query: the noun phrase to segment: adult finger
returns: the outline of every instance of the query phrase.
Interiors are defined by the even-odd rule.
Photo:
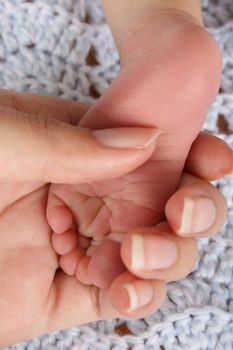
[[[89,108],[89,106],[85,104],[79,102],[52,96],[39,94],[31,92],[18,92],[4,89],[0,89],[0,106],[13,109],[22,112],[32,114],[38,114],[43,116],[47,118],[53,118],[58,120],[67,122],[73,125],[77,125],[83,116]]]
[[[186,238],[180,237],[173,232],[167,222],[163,222],[153,227],[136,228],[132,230],[124,237],[121,248],[121,257],[127,269],[134,275],[144,279],[169,280],[178,280],[183,278],[191,272],[196,263],[198,255],[197,248],[197,244],[195,238]]]
[[[205,179],[209,181],[218,179],[224,176],[229,174],[233,175],[233,150],[222,140],[212,135],[205,133],[201,132],[196,139],[193,144],[190,150],[186,163],[185,167],[185,171],[200,178]]]
[[[52,96],[43,95],[31,92],[23,93],[2,89],[0,89],[0,105],[4,107],[14,109],[20,112],[43,115],[48,118],[54,118],[58,120],[65,121],[73,125],[77,125],[83,116],[90,107],[79,102],[60,98]],[[197,137],[190,150],[185,167],[186,172],[188,172],[201,178],[208,180],[215,180],[233,172],[233,152],[224,141],[212,135],[201,132]]]
[[[225,222],[227,214],[227,204],[222,194],[212,185],[206,181],[195,177],[189,174],[183,174],[179,189],[170,197],[166,205],[165,209],[167,221],[150,228],[136,228],[124,236],[121,248],[121,257],[127,269],[137,276],[146,279],[150,278],[166,280],[177,280],[184,277],[191,272],[196,263],[197,257],[197,247],[195,238],[209,236],[218,232]]]
[[[227,216],[227,204],[224,197],[217,188],[216,188],[208,182],[184,173],[178,190],[169,198],[165,208],[166,217],[174,232],[178,235],[184,237],[206,237],[214,234],[219,231],[224,224]]]
[[[53,119],[49,119],[43,116],[20,112],[10,109],[1,107],[0,112],[0,164],[1,168],[0,179],[1,182],[18,182],[35,181],[72,184],[71,183],[89,182],[123,175],[131,171],[139,166],[149,159],[155,148],[156,140],[160,133],[158,129],[152,128],[123,128],[100,130],[92,131],[86,128],[74,126],[64,122]]]
[[[69,100],[52,96],[43,95],[30,92],[24,93],[1,89],[0,90],[0,106],[14,109],[21,112],[42,115],[48,118],[54,118],[58,120],[65,121],[73,125],[77,125],[89,108],[89,106],[76,101]],[[201,132],[194,141],[188,156],[185,167],[185,171],[203,179],[210,180],[215,180],[220,178],[225,175],[233,173],[233,152],[229,146],[222,140],[212,135],[202,132]]]

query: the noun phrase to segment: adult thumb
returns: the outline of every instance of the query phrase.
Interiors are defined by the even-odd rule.
[[[156,142],[161,130],[154,128],[118,128],[92,131],[86,128],[74,126],[51,118],[48,119],[40,115],[32,115],[5,108],[1,109],[0,128],[0,165],[1,169],[0,178],[0,182],[20,182],[37,181],[47,183],[51,182],[56,183],[64,183],[69,184],[102,180],[108,178],[118,177],[131,171],[139,166],[149,159],[155,148]]]

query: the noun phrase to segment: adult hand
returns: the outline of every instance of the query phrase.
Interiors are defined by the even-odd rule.
[[[0,160],[1,168],[0,181],[6,183],[19,183],[37,181],[44,183],[77,183],[88,180],[90,173],[92,181],[118,176],[128,172],[145,162],[151,155],[154,150],[158,131],[154,128],[126,128],[127,133],[122,133],[122,129],[91,131],[87,128],[79,127],[66,123],[67,116],[62,116],[61,110],[58,110],[59,104],[54,107],[55,120],[46,109],[46,105],[42,107],[32,94],[28,113],[24,108],[28,96],[22,93],[21,97],[22,101],[14,94],[1,90],[0,127]],[[63,109],[67,108],[64,102]],[[38,113],[33,112],[39,108]]]
[[[94,287],[85,286],[58,270],[58,259],[50,243],[51,230],[45,218],[45,213],[49,182],[63,181],[70,182],[82,181],[82,176],[90,175],[96,177],[113,176],[115,171],[124,173],[136,167],[153,149],[154,145],[137,151],[133,150],[109,149],[101,146],[91,136],[89,131],[74,127],[85,112],[87,108],[77,103],[34,94],[21,94],[1,91],[0,102],[4,117],[8,111],[10,123],[4,120],[6,135],[10,125],[18,126],[13,131],[15,139],[8,133],[1,146],[2,152],[2,168],[7,170],[1,173],[0,230],[0,313],[4,316],[1,323],[0,346],[11,344],[48,332],[75,326],[92,321],[123,316],[141,317],[159,307],[165,295],[165,281],[151,281],[156,296],[148,305],[129,315],[127,311],[130,305],[117,305],[113,296],[122,286],[123,281],[119,281],[108,290],[100,290]],[[200,149],[194,147],[187,162],[187,168],[198,169],[198,176],[205,178],[205,169],[208,164],[210,177],[216,178],[232,170],[232,152],[224,143],[212,137],[203,140],[203,134],[194,144],[203,143],[201,163],[199,163]],[[208,194],[216,204],[217,210],[215,231],[221,226],[226,214],[226,207],[219,211],[219,205],[223,200],[216,188],[212,188]],[[184,251],[183,247],[189,248],[186,254],[196,257],[196,248],[194,239],[180,238],[180,248]],[[195,187],[205,193],[209,188],[207,182],[195,178]],[[221,155],[220,161],[216,164],[210,153],[203,157],[205,147],[210,148],[214,152]],[[11,165],[9,168],[5,150],[6,144],[11,150]],[[100,170],[108,159],[115,159],[104,173]],[[187,268],[181,274],[183,259],[176,266],[180,269],[179,277],[188,273]],[[92,161],[96,169],[93,175]],[[124,167],[119,170],[119,162]],[[15,152],[18,157],[13,158]],[[9,142],[10,137],[14,143]],[[68,121],[71,125],[63,122]]]

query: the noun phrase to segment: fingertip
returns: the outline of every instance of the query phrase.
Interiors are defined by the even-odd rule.
[[[233,150],[229,147],[227,143],[215,136],[201,132],[193,143],[188,157],[185,166],[185,170],[191,174],[195,175],[200,178],[210,181],[219,179],[228,174],[233,174]]]
[[[202,232],[208,231],[214,224],[216,219],[217,212],[216,211],[216,205],[212,199],[205,196],[196,195],[194,196],[188,196],[184,197],[183,201],[183,205],[178,232],[180,235],[184,236],[192,234],[199,234]]]
[[[173,231],[178,235],[182,237],[187,237],[204,235],[214,224],[216,219],[217,211],[215,204],[212,199],[205,196],[201,195],[194,194],[192,190],[188,192],[188,187],[186,189],[177,193],[171,197],[168,201],[166,205],[165,211],[166,217]]]
[[[144,237],[144,241],[145,252],[142,258],[137,254],[139,261],[136,266],[136,268],[132,268],[132,260],[129,253],[126,252],[131,250],[130,245],[131,236],[125,238],[122,244],[122,259],[130,272],[135,276],[148,280],[152,279],[161,280],[177,280],[186,277],[195,265],[197,260],[197,246],[196,239],[189,237],[183,238],[173,232],[169,224],[165,220],[154,227],[142,228],[137,230]]]
[[[127,267],[129,271],[138,276],[145,276],[159,270],[165,270],[169,268],[175,264],[178,258],[178,251],[176,243],[172,236],[165,235],[160,232],[155,226],[151,228],[142,228],[137,231],[129,233],[125,238],[122,244],[121,249],[121,253],[122,259]]]
[[[202,180],[197,179],[193,181],[196,178],[187,176],[186,181],[177,192],[170,197],[165,206],[165,214],[168,222],[172,229],[178,236],[185,237],[207,237],[216,233],[223,225],[225,221],[227,213],[227,204],[223,195],[211,184]]]
[[[139,279],[128,272],[126,272],[117,278],[112,284],[109,290],[109,295],[111,302],[116,310],[124,317],[131,318],[139,318],[144,317],[159,308],[163,302],[165,298],[166,292],[166,287],[164,281],[157,281],[149,280],[147,281]],[[119,299],[119,295],[121,296]]]

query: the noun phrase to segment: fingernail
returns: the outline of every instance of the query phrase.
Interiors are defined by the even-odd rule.
[[[216,214],[216,208],[214,202],[210,199],[206,197],[202,196],[195,196],[189,197],[184,198],[184,203],[182,215],[181,220],[180,228],[178,232],[182,234],[196,233],[200,233],[209,229],[213,224],[215,220]]]
[[[129,312],[131,312],[150,303],[154,297],[154,291],[152,286],[150,283],[143,281],[135,281],[132,283],[128,283],[124,285],[125,290],[126,289],[129,299],[129,306],[127,310]]]
[[[144,237],[140,234],[132,234],[131,266],[134,271],[147,270],[162,269],[167,268],[171,266],[176,262],[177,258],[177,247],[175,242],[171,239],[166,238],[153,235],[148,235]]]
[[[102,145],[115,148],[134,148],[138,149],[145,148],[149,146],[154,143],[160,134],[161,133],[160,129],[156,128],[126,127],[127,128],[121,127],[123,128],[114,128],[99,130],[92,131],[94,136]]]

